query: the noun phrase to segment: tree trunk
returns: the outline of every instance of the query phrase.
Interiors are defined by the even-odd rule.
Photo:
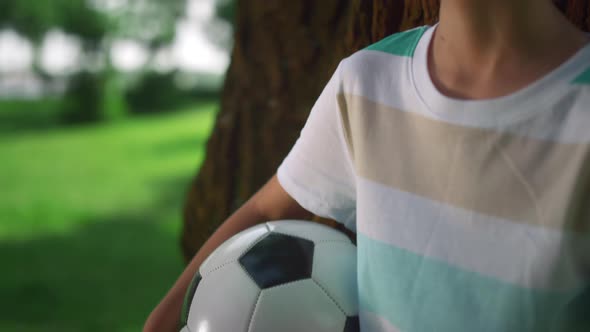
[[[290,1],[238,0],[234,49],[222,96],[221,106],[212,135],[207,145],[207,156],[198,175],[191,184],[184,210],[184,226],[182,238],[182,249],[186,259],[190,259],[217,227],[271,177],[296,140],[314,102],[341,59],[354,52],[395,32],[426,24],[432,24],[438,20],[439,0],[394,0],[388,1],[366,0],[308,0]],[[587,31],[590,27],[590,6],[586,0],[555,0],[557,4],[577,26]],[[338,227],[334,221],[316,218],[317,221]]]

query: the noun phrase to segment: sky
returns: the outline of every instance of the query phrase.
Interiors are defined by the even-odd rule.
[[[176,36],[172,44],[168,47],[158,50],[154,58],[153,68],[157,70],[165,71],[176,68],[189,72],[215,74],[223,75],[230,61],[228,51],[214,45],[207,39],[205,25],[213,23],[217,24],[229,34],[231,28],[214,21],[214,8],[215,0],[188,0],[185,16],[176,23]],[[47,33],[41,46],[41,65],[48,72],[55,75],[68,74],[75,71],[79,66],[81,48],[77,38],[65,34],[58,30],[52,30]],[[33,49],[32,44],[11,30],[1,30],[0,35],[0,75],[18,74],[23,75],[29,72],[33,58]],[[148,53],[146,47],[134,40],[115,40],[112,45],[110,52],[114,65],[118,70],[131,72],[140,69],[148,60]],[[110,0],[106,2],[116,2],[121,0]]]

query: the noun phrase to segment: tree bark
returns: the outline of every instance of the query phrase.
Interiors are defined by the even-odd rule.
[[[184,225],[181,244],[184,257],[189,260],[217,227],[271,177],[296,140],[314,102],[341,59],[352,53],[393,33],[426,24],[434,24],[438,19],[439,0],[394,0],[388,1],[366,0],[306,0],[292,1],[238,0],[235,30],[235,44],[222,95],[221,106],[212,135],[207,143],[207,155],[200,171],[191,184],[184,210]],[[556,0],[556,4],[574,24],[586,31],[590,29],[590,6],[587,0]],[[342,229],[333,221],[317,218],[315,220]]]

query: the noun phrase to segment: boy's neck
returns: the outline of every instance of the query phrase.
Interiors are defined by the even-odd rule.
[[[441,91],[449,96],[470,99],[492,98],[508,94],[531,83],[558,66],[571,56],[589,41],[587,36],[568,22],[549,0],[441,0],[440,21],[435,32],[429,52],[429,68],[434,82]]]

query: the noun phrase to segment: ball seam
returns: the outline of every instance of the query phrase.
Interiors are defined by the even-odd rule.
[[[246,332],[248,332],[250,331],[252,327],[252,323],[254,319],[255,314],[258,306],[258,301],[259,303],[262,291],[263,290],[259,290],[256,300],[253,307],[252,312],[249,319],[247,330]]]
[[[329,292],[318,282],[312,277],[311,279],[330,299],[339,309],[344,315],[346,317],[348,317],[348,315],[345,311],[335,299],[335,298],[331,296]]]

